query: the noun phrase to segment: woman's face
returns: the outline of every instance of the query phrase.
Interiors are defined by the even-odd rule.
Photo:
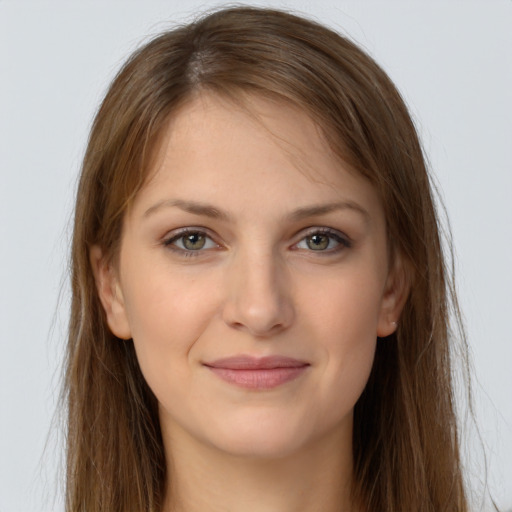
[[[393,332],[402,294],[395,271],[389,271],[384,212],[372,185],[334,159],[315,124],[304,113],[284,104],[252,97],[245,109],[211,95],[202,95],[181,110],[169,125],[161,157],[151,180],[140,192],[125,219],[118,265],[113,270],[102,260],[99,248],[92,251],[92,260],[110,328],[119,338],[132,338],[142,372],[158,400],[164,437],[173,440],[185,439],[233,454],[266,457],[284,456],[331,438],[350,444],[353,407],[364,388],[372,366],[377,337]]]

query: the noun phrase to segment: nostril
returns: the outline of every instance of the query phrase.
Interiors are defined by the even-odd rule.
[[[224,321],[232,328],[238,330],[244,330],[256,337],[267,337],[275,334],[286,328],[290,325],[293,316],[291,306],[285,302],[281,301],[277,301],[272,304],[267,302],[263,307],[256,307],[252,305],[243,304],[240,300],[226,305],[224,312]]]

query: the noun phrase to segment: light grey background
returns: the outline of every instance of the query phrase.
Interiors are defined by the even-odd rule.
[[[56,405],[69,299],[66,273],[69,227],[75,183],[92,116],[110,79],[128,53],[149,36],[215,3],[190,1],[185,9],[179,1],[109,1],[0,1],[0,430],[0,512],[62,511],[59,495],[63,477],[57,473],[62,436],[52,423]],[[459,290],[474,360],[476,412],[487,460],[489,486],[500,508],[512,508],[512,339],[510,324],[512,313],[512,4],[511,0],[451,1],[275,1],[258,3],[302,11],[351,36],[365,47],[390,74],[409,104],[441,188],[453,229]],[[469,438],[463,445],[468,458],[468,478],[478,498],[485,478],[485,464],[473,429],[469,428]]]

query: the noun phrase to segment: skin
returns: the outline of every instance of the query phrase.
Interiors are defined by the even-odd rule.
[[[98,246],[91,250],[91,260],[110,328],[118,337],[133,340],[142,371],[158,402],[170,478],[165,510],[260,511],[356,510],[349,497],[352,468],[353,408],[368,379],[378,338],[391,334],[406,296],[406,286],[399,260],[389,263],[383,207],[372,185],[333,157],[314,122],[302,112],[285,104],[255,97],[246,98],[246,109],[207,93],[199,95],[172,118],[156,168],[126,215],[118,263],[111,267]],[[203,363],[237,355],[265,356],[282,355],[307,362],[307,369],[293,380],[269,389],[245,389],[222,380]],[[203,249],[185,250],[182,228],[205,234]]]

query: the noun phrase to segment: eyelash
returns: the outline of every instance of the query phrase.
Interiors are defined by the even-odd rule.
[[[205,249],[189,250],[175,246],[176,241],[184,239],[186,236],[197,235],[204,236],[206,240],[210,240],[217,248],[221,247],[213,239],[204,228],[184,228],[174,233],[170,237],[163,240],[163,245],[170,250],[182,256],[189,257],[195,257],[200,256],[200,254]],[[208,249],[212,249],[212,247],[208,247]]]
[[[297,244],[293,244],[296,246],[310,238],[316,235],[321,235],[326,236],[335,241],[338,245],[333,248],[328,249],[324,250],[319,250],[309,249],[309,252],[316,253],[320,255],[329,255],[336,254],[341,251],[348,248],[352,247],[352,242],[349,237],[338,231],[331,228],[315,228],[310,229],[301,239]]]
[[[203,251],[213,249],[214,247],[201,248],[194,250],[188,250],[184,248],[178,247],[174,244],[179,240],[183,240],[186,236],[197,235],[203,236],[218,248],[220,247],[207,232],[202,228],[183,228],[169,237],[163,240],[163,245],[167,248],[177,253],[182,256],[189,257],[198,257]],[[327,236],[338,244],[333,248],[322,250],[309,249],[308,252],[315,253],[319,255],[330,255],[335,254],[345,249],[352,247],[352,241],[345,235],[331,228],[312,228],[293,246],[296,247],[308,239],[316,235],[320,235]]]

